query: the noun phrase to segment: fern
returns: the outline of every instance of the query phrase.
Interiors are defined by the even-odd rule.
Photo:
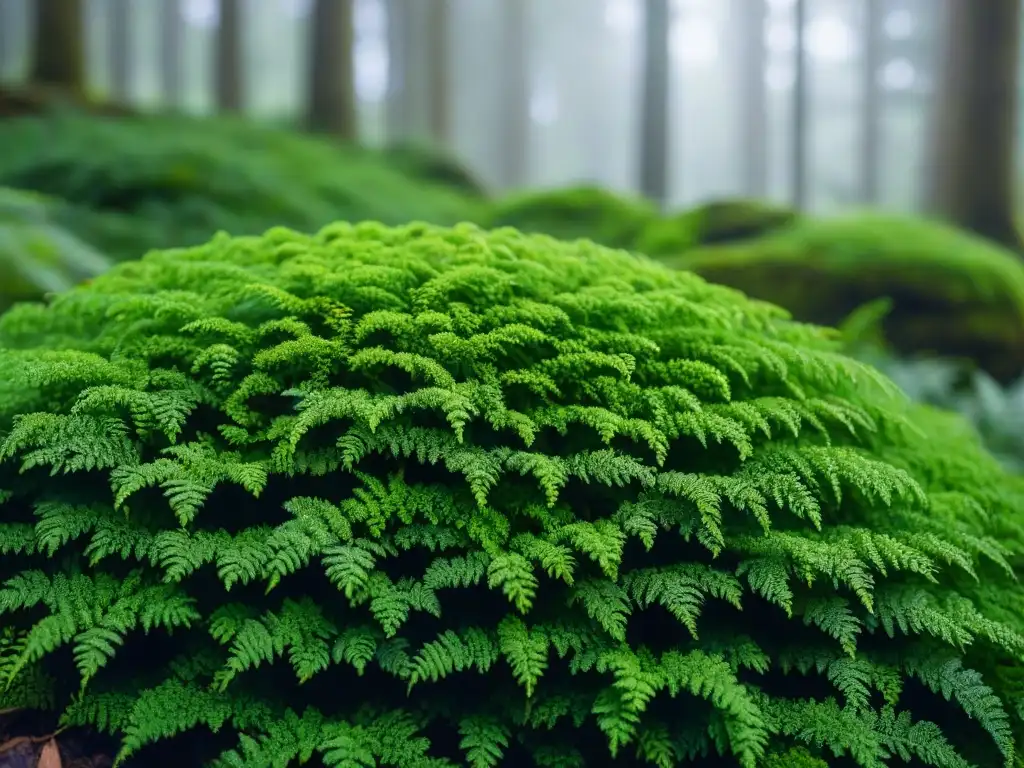
[[[1013,766],[1021,733],[1024,592],[1014,577],[1024,555],[1024,482],[1003,470],[958,419],[909,402],[877,371],[841,355],[831,332],[792,322],[777,308],[622,252],[504,230],[335,224],[310,237],[279,228],[255,239],[219,237],[194,249],[150,253],[44,305],[21,305],[0,318],[0,550],[0,677],[3,706],[35,707],[112,734],[121,742],[118,766],[145,765],[161,749],[180,749],[198,764],[218,766],[488,766],[682,765],[712,760],[743,768],[827,765],[836,758],[867,768],[910,762],[942,768]]]

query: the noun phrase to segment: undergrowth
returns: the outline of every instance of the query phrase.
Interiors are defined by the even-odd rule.
[[[147,255],[43,305],[21,305],[0,318],[0,487],[3,491],[0,575],[0,704],[58,713],[63,724],[103,729],[121,740],[117,765],[151,765],[162,746],[187,765],[260,768],[301,763],[357,767],[722,765],[751,768],[918,765],[958,768],[1019,764],[1021,625],[1021,480],[1006,474],[957,417],[912,404],[875,370],[840,354],[832,333],[791,321],[777,308],[626,253],[507,230],[335,224],[310,237],[283,230]]]

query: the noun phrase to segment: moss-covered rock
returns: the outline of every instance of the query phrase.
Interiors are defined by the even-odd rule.
[[[0,120],[14,118],[50,115],[56,112],[72,110],[89,114],[124,117],[136,114],[134,110],[124,106],[89,98],[66,90],[40,84],[16,85],[9,83],[0,83]]]
[[[463,165],[455,159],[434,149],[413,143],[397,143],[388,146],[383,151],[384,158],[391,165],[417,179],[451,187],[465,194],[478,197],[483,197],[487,194],[481,182]]]
[[[1014,576],[1024,554],[1024,480],[1005,473],[958,418],[914,405],[876,371],[839,354],[833,332],[789,321],[780,309],[621,251],[513,231],[335,224],[312,236],[276,229],[260,237],[228,238],[130,261],[45,305],[21,305],[0,318],[0,707],[29,707],[110,731],[121,741],[120,765],[152,766],[171,754],[179,765],[425,768],[520,766],[819,768],[834,756],[845,766],[880,768],[906,758],[933,768],[1012,765],[1022,728],[1017,677],[1024,654],[1024,589]]]
[[[495,203],[486,218],[486,225],[493,227],[511,226],[528,233],[546,234],[563,240],[588,239],[608,247],[630,249],[634,247],[639,236],[658,216],[657,208],[646,200],[617,194],[599,187],[578,186],[569,188],[524,192],[513,194]]]
[[[80,282],[105,272],[112,264],[109,260],[84,242],[67,232],[54,222],[55,214],[61,209],[61,203],[36,194],[0,187],[0,311],[6,310],[15,302],[41,299],[45,294],[65,291]]]
[[[715,282],[739,288],[750,295],[779,304],[799,319],[833,326],[858,307],[884,296],[892,299],[892,308],[883,324],[885,337],[900,353],[930,353],[973,360],[1001,381],[1013,379],[1024,371],[1024,264],[1017,255],[968,233],[937,222],[894,215],[868,213],[828,219],[806,219],[756,240],[693,250],[661,260],[670,266],[692,270]]]
[[[756,200],[727,199],[710,201],[696,207],[667,217],[655,219],[648,224],[635,243],[636,250],[652,256],[677,255],[697,246],[732,242],[757,237],[798,221],[798,214],[791,209]]]
[[[257,233],[277,224],[312,232],[330,221],[372,219],[394,224],[417,219],[445,225],[480,218],[483,202],[442,185],[419,180],[390,165],[382,153],[242,121],[164,116],[117,119],[62,112],[43,117],[0,121],[0,146],[18,147],[18,152],[0,152],[0,184],[48,194],[66,201],[59,222],[104,252],[118,258],[133,258],[150,249],[197,244],[221,230],[239,235]]]

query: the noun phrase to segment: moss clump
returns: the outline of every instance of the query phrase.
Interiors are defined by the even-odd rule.
[[[38,195],[0,187],[0,311],[4,311],[16,302],[41,299],[44,294],[65,291],[80,282],[104,272],[111,266],[111,262],[99,253],[54,223],[60,209],[60,204]]]
[[[789,321],[779,309],[627,253],[504,230],[337,224],[309,237],[280,229],[130,261],[46,306],[23,305],[0,318],[0,479],[4,514],[0,529],[0,675],[8,686],[1,704],[59,710],[63,723],[108,729],[123,741],[119,764],[150,765],[159,742],[189,765],[238,766],[286,765],[313,756],[326,766],[672,766],[717,764],[750,768],[845,756],[846,764],[881,768],[900,755],[937,768],[1011,765],[1020,724],[1014,675],[1023,653],[1021,588],[1011,575],[1021,558],[1022,481],[1005,474],[958,419],[912,406],[877,372],[838,354],[831,333]]]
[[[389,164],[417,179],[450,187],[470,196],[484,197],[486,192],[482,184],[469,170],[456,160],[434,149],[411,143],[398,143],[387,147],[384,151],[384,157]]]
[[[528,233],[546,234],[564,240],[585,238],[609,247],[631,249],[642,231],[658,216],[657,209],[645,199],[622,196],[597,187],[581,186],[572,188],[537,191],[515,194],[497,202],[492,208],[485,222],[492,227],[511,226]]]
[[[651,256],[677,255],[697,246],[732,242],[761,236],[799,221],[795,210],[755,200],[729,200],[711,201],[669,217],[656,219],[647,225],[635,244],[636,250]]]
[[[668,265],[697,272],[712,281],[729,285],[789,309],[798,319],[834,326],[858,307],[886,296],[892,300],[892,308],[883,324],[884,336],[899,353],[930,353],[973,360],[1003,382],[1017,377],[1024,369],[1024,266],[1018,256],[971,234],[937,222],[873,213],[830,219],[809,219],[750,242],[697,249],[662,261]]]
[[[218,231],[254,235],[278,224],[312,232],[331,221],[372,219],[394,224],[414,219],[446,224],[478,219],[483,202],[446,186],[412,178],[378,152],[242,121],[165,116],[112,119],[71,112],[0,122],[0,146],[18,146],[18,152],[0,154],[0,185],[32,190],[67,201],[58,222],[102,251],[118,258],[134,258],[150,249],[192,245],[205,241]]]

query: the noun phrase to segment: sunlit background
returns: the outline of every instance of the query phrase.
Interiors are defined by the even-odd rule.
[[[808,0],[801,57],[795,0],[673,0],[670,36],[670,96],[667,206],[677,207],[721,195],[763,196],[822,213],[866,203],[909,212],[920,208],[928,113],[933,103],[942,36],[943,0]],[[643,41],[641,0],[523,0],[521,12],[512,19],[503,0],[451,0],[446,73],[450,92],[448,148],[493,189],[591,181],[625,192],[638,189]],[[417,137],[429,131],[430,87],[423,81],[431,51],[421,40],[401,40],[388,24],[387,0],[357,0],[355,57],[362,137],[370,144]],[[244,13],[247,77],[246,112],[259,117],[287,120],[299,113],[310,0],[246,0]],[[131,34],[129,94],[116,94],[112,82],[111,0],[87,0],[89,73],[94,93],[153,107],[166,105],[159,63],[159,2],[135,0]],[[198,114],[213,112],[212,49],[219,13],[217,0],[182,0],[185,72],[180,108]],[[7,80],[20,80],[26,66],[30,0],[0,0],[0,74]],[[523,68],[524,89],[509,88],[510,69]]]

